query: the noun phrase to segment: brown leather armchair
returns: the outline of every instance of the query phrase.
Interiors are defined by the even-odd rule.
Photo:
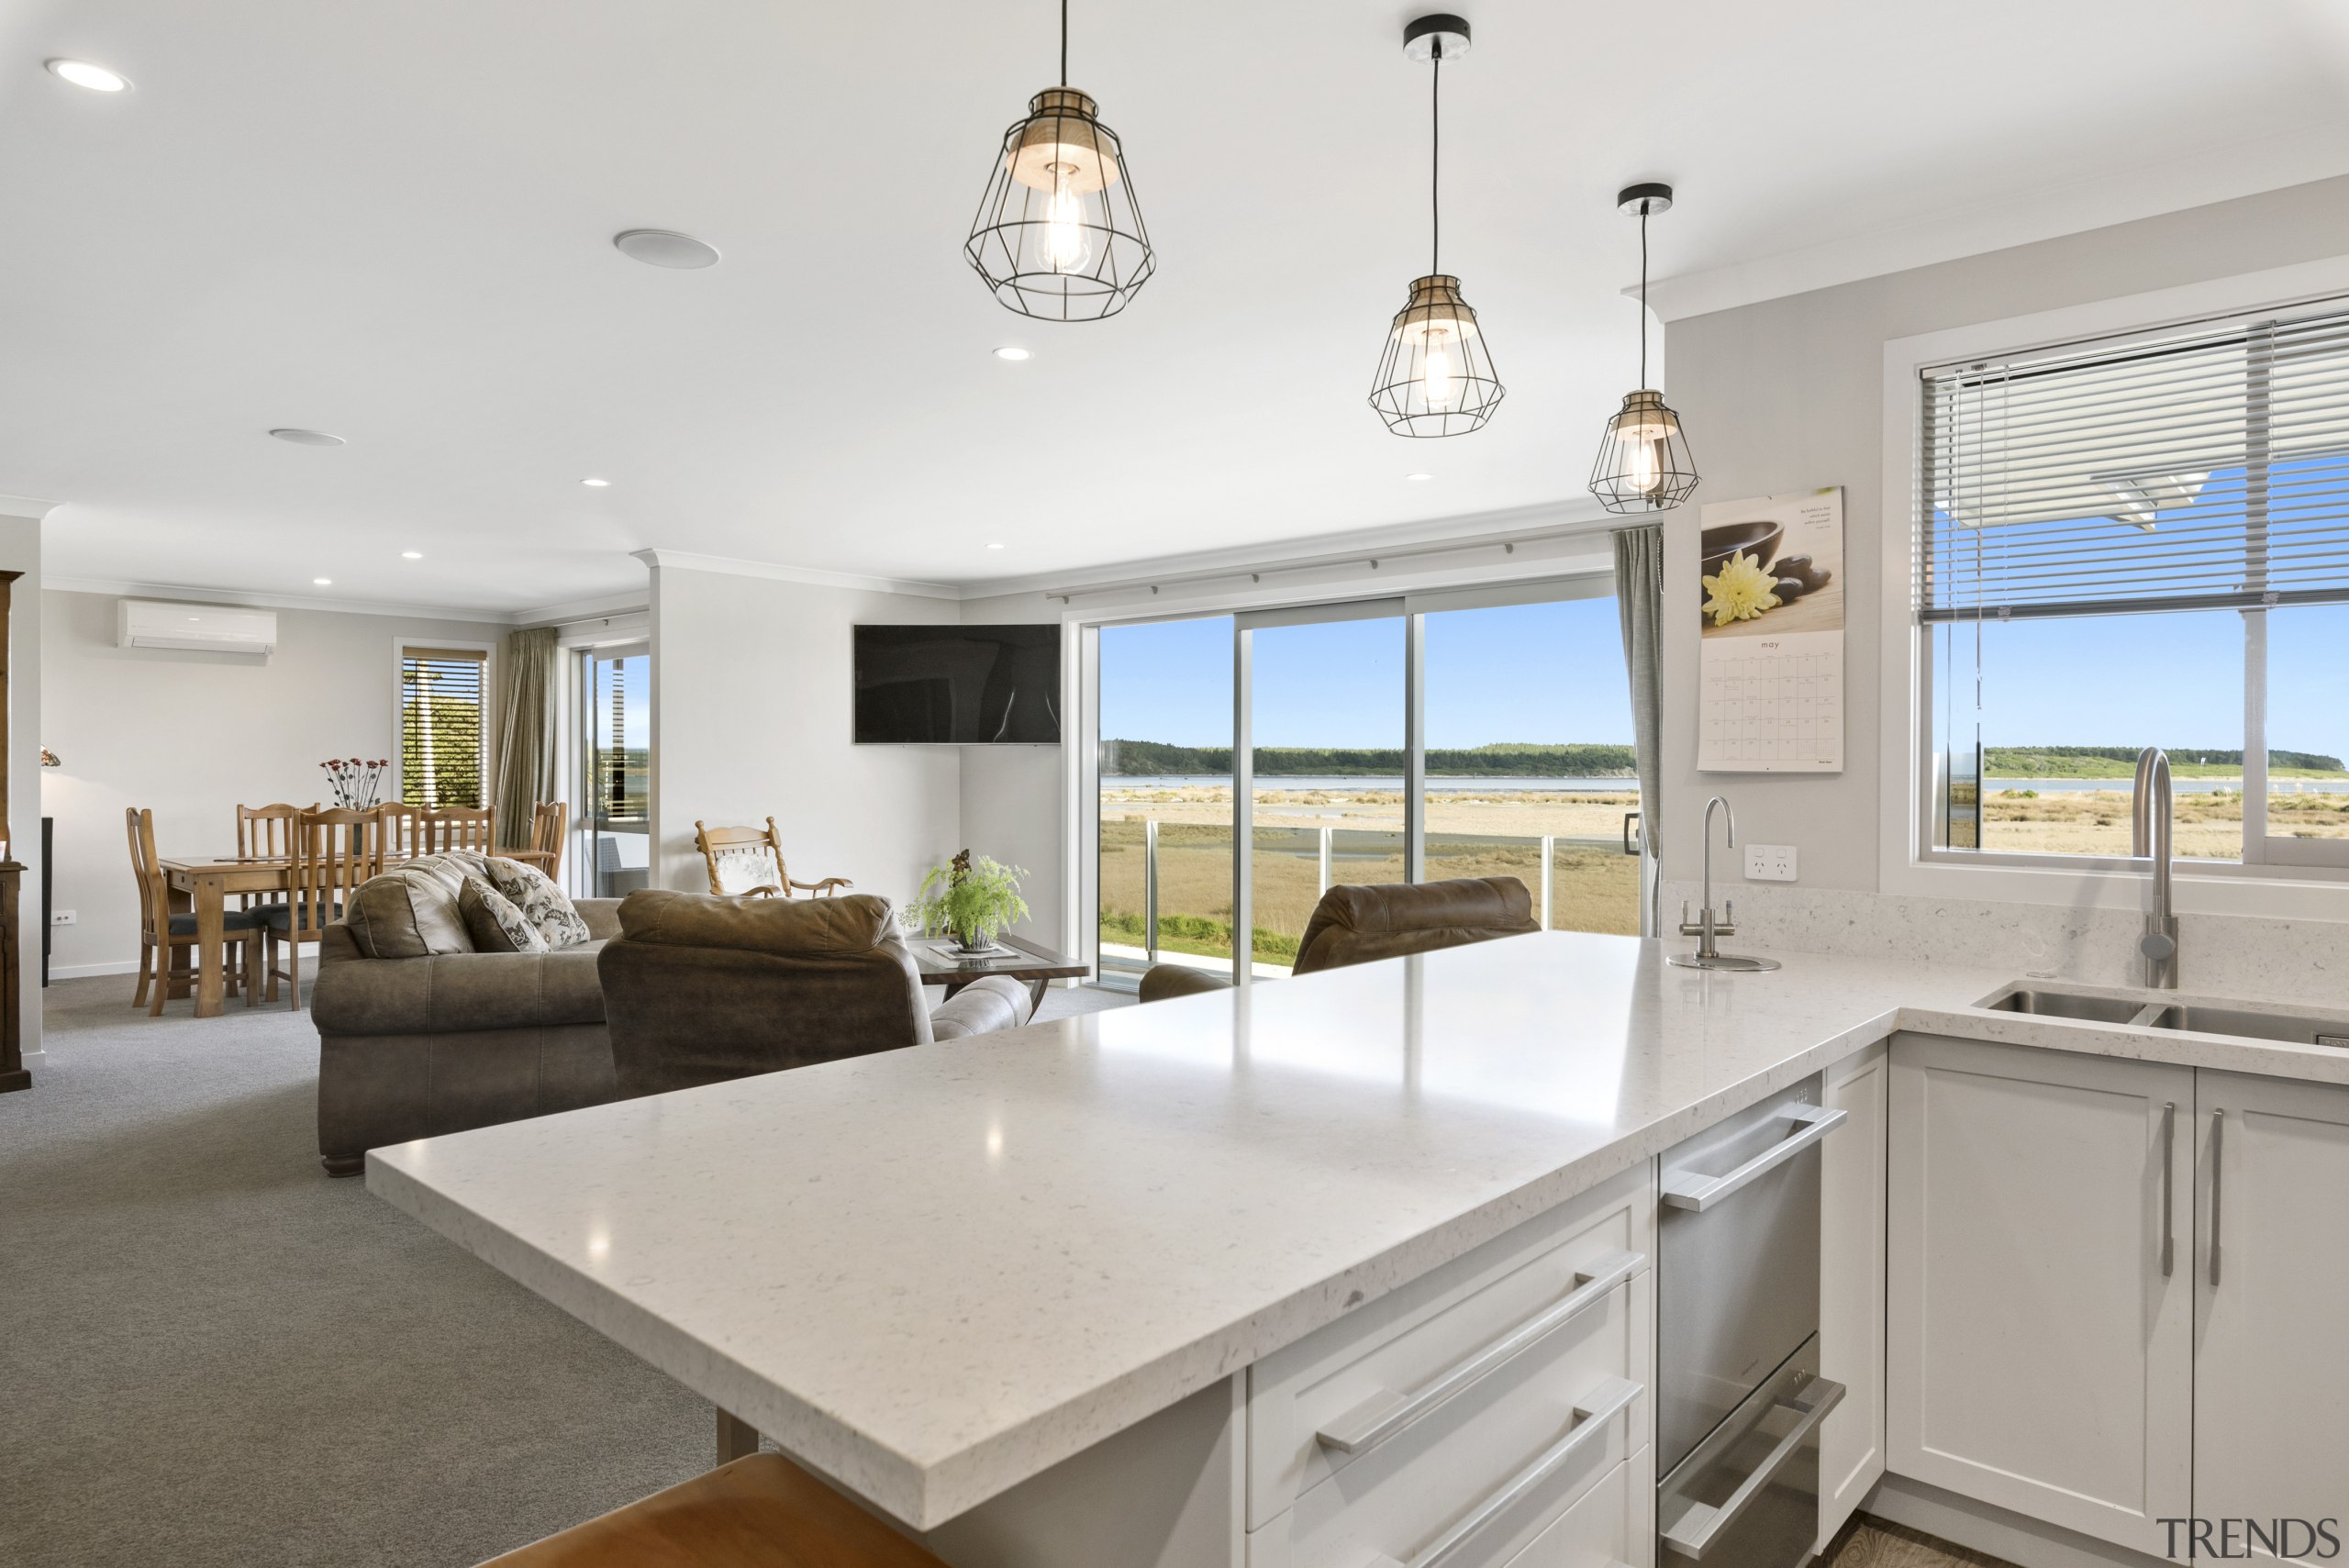
[[[1302,938],[1293,973],[1299,974],[1536,931],[1529,889],[1514,877],[1445,880],[1414,884],[1341,885],[1330,888],[1317,906]],[[1228,988],[1231,981],[1211,972],[1161,963],[1146,973],[1140,985],[1140,1000],[1144,1003]]]
[[[899,937],[890,904],[868,894],[807,901],[733,898],[648,889],[629,894],[618,909],[619,934],[607,942],[596,959],[618,1093],[636,1096],[1016,1027],[1026,1020],[1029,998],[1018,982],[996,975],[977,980],[931,1011],[912,954]]]

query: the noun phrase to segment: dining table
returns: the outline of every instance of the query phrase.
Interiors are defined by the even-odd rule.
[[[295,862],[289,858],[225,856],[185,859],[159,857],[159,865],[169,889],[174,914],[193,912],[196,919],[197,966],[195,991],[195,1017],[218,1017],[225,1011],[226,967],[224,928],[228,899],[232,895],[284,895],[295,886]],[[497,854],[551,873],[555,856],[550,851],[500,850]],[[248,1006],[258,1005],[258,995],[248,996]],[[385,864],[409,857],[385,857]]]

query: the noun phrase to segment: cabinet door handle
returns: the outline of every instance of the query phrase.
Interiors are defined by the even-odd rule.
[[[1586,1444],[1603,1436],[1612,1418],[1629,1407],[1644,1390],[1638,1383],[1612,1377],[1601,1381],[1572,1407],[1576,1422],[1568,1433],[1500,1486],[1444,1533],[1404,1564],[1386,1557],[1373,1558],[1372,1568],[1439,1568],[1454,1558],[1470,1539],[1553,1474]]]
[[[2209,1283],[2215,1289],[2221,1282],[2221,1259],[2222,1150],[2224,1109],[2215,1109],[2211,1120],[2210,1237],[2209,1253]]]
[[[1645,1262],[1644,1254],[1616,1250],[1594,1259],[1575,1273],[1576,1287],[1565,1296],[1450,1368],[1409,1396],[1382,1388],[1315,1434],[1319,1445],[1350,1454],[1364,1451],[1394,1435],[1517,1356],[1600,1298]]]
[[[1824,1378],[1811,1380],[1800,1402],[1787,1402],[1801,1414],[1759,1464],[1719,1507],[1695,1501],[1660,1532],[1663,1543],[1680,1555],[1700,1560],[1794,1456],[1845,1395],[1844,1385]]]
[[[1667,1207],[1701,1212],[1816,1143],[1848,1118],[1846,1110],[1797,1104],[1784,1106],[1784,1115],[1799,1126],[1796,1132],[1722,1176],[1712,1177],[1690,1171],[1665,1173],[1661,1183],[1661,1199]]]
[[[2163,1177],[2161,1194],[2163,1229],[2161,1254],[2161,1273],[2165,1278],[2173,1274],[2175,1259],[2174,1207],[2175,1102],[2167,1102],[2165,1106],[2161,1135],[2163,1147]]]

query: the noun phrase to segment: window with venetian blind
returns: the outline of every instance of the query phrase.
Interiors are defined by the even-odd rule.
[[[1913,602],[1929,656],[1925,749],[1933,768],[1932,842],[1942,852],[2127,856],[2132,758],[2148,743],[2169,751],[2176,781],[2178,853],[2215,861],[2349,867],[2349,301],[1933,369],[1923,373]]]
[[[484,805],[486,652],[411,646],[401,651],[399,672],[399,756],[401,800],[420,807]]]

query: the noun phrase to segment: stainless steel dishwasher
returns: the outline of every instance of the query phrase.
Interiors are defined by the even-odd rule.
[[[1660,1565],[1671,1557],[1739,1568],[1799,1568],[1817,1544],[1819,1427],[1844,1393],[1841,1385],[1819,1376],[1820,1144],[1846,1115],[1820,1106],[1820,1082],[1814,1076],[1676,1146],[1662,1161],[1656,1273],[1658,1296],[1657,1518]]]

